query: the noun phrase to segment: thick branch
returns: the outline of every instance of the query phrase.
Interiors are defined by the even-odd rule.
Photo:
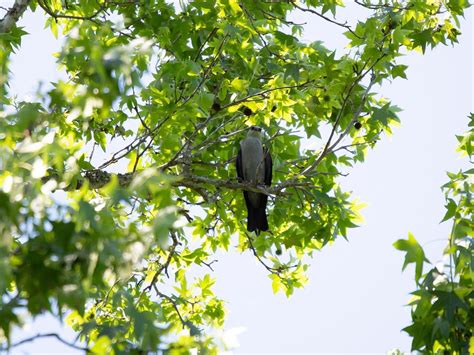
[[[288,194],[283,190],[290,188],[317,187],[311,182],[292,180],[279,183],[271,187],[240,182],[231,179],[225,180],[194,175],[176,175],[177,180],[171,183],[176,187],[187,187],[199,191],[204,189],[208,186],[213,186],[217,188],[225,188],[235,190],[242,190],[254,192],[259,192],[268,195],[278,195],[282,196]],[[133,180],[135,173],[115,174],[100,170],[92,170],[86,172],[81,179],[78,180],[75,186],[68,186],[65,190],[72,190],[79,189],[87,181],[91,189],[98,189],[103,187],[111,181],[113,174],[117,177],[119,185],[126,188]],[[53,179],[58,179],[58,176],[53,174],[43,178],[43,182]]]
[[[8,10],[6,14],[2,20],[0,20],[0,33],[8,33],[16,23],[26,10],[31,0],[16,0],[12,7]]]

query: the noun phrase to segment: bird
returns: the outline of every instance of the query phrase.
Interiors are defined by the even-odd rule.
[[[272,158],[267,148],[262,145],[262,128],[257,126],[251,126],[247,133],[247,137],[241,141],[236,161],[236,166],[238,181],[259,185],[271,186],[272,176]],[[257,192],[243,191],[245,201],[247,210],[247,230],[250,232],[255,232],[257,236],[263,231],[268,231],[269,228],[267,219],[266,208],[268,197],[266,194]]]

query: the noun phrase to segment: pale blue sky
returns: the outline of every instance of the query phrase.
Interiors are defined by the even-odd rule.
[[[221,256],[218,263],[214,264],[217,295],[228,302],[229,315],[226,328],[245,327],[246,331],[239,336],[241,347],[234,352],[259,353],[281,352],[292,353],[383,353],[393,348],[410,350],[410,339],[399,330],[409,324],[409,309],[405,305],[414,286],[412,268],[401,274],[403,255],[392,247],[393,242],[411,231],[426,249],[430,260],[439,262],[450,225],[438,223],[444,214],[444,199],[439,187],[446,181],[446,170],[454,171],[467,164],[455,154],[456,140],[454,136],[466,130],[468,113],[472,111],[473,93],[473,37],[472,14],[471,9],[463,22],[460,44],[454,47],[440,47],[425,54],[411,53],[399,61],[409,66],[407,80],[398,80],[376,90],[404,110],[399,115],[403,125],[395,129],[392,138],[384,137],[369,154],[365,162],[348,171],[350,175],[340,180],[342,186],[368,205],[363,211],[365,224],[349,232],[349,243],[342,239],[316,254],[309,271],[310,283],[304,290],[299,290],[289,299],[282,295],[273,296],[267,273],[249,252],[242,254],[232,253]],[[22,97],[33,94],[40,81],[47,82],[58,78],[52,52],[58,51],[59,42],[43,29],[43,15],[28,12],[20,22],[31,35],[25,36],[21,48],[13,58],[12,68],[13,73],[12,90]],[[295,18],[308,22],[305,40],[323,40],[327,47],[342,50],[346,42],[339,29],[314,17],[302,18],[300,13]],[[56,341],[45,339],[16,348],[15,352],[47,353],[72,351]],[[40,332],[55,331],[59,325],[50,317],[41,317],[31,327],[14,331],[14,339],[18,340]],[[350,5],[342,14],[352,22],[361,13]],[[69,331],[61,330],[67,339],[72,339],[75,335]],[[0,0],[3,7],[8,2]]]

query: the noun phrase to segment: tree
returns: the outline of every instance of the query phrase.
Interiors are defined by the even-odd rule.
[[[449,181],[441,187],[445,191],[446,201],[446,213],[441,222],[451,221],[452,227],[444,253],[445,257],[442,264],[432,265],[429,271],[423,275],[423,269],[427,260],[423,249],[411,233],[406,240],[400,239],[393,245],[398,249],[405,252],[404,268],[411,263],[415,263],[415,273],[416,289],[410,302],[411,307],[412,323],[404,329],[412,338],[412,351],[458,354],[474,353],[474,338],[472,332],[474,328],[473,308],[474,298],[473,262],[474,252],[474,221],[473,217],[474,207],[472,196],[474,191],[472,183],[474,169],[471,168],[457,173],[448,173]],[[474,115],[470,114],[470,130],[463,135],[457,137],[459,142],[458,150],[472,162],[474,138]]]
[[[75,1],[17,0],[5,14],[0,26],[2,76],[0,81],[4,119],[0,123],[0,212],[0,261],[0,328],[7,347],[12,326],[21,323],[19,312],[26,308],[32,316],[46,312],[65,319],[79,333],[87,349],[97,352],[166,351],[184,352],[193,347],[213,353],[220,345],[212,330],[223,325],[225,313],[224,303],[213,294],[211,273],[214,253],[234,245],[243,252],[249,249],[268,272],[274,291],[292,292],[306,283],[307,258],[357,225],[359,206],[338,186],[337,179],[344,175],[341,171],[363,161],[367,151],[398,121],[396,106],[373,91],[373,87],[405,75],[406,67],[396,61],[405,52],[458,41],[458,18],[469,5],[464,1],[355,1],[369,13],[354,26],[335,18],[342,1],[336,0],[294,2],[210,1],[170,4],[163,1]],[[69,78],[58,81],[36,102],[17,102],[8,83],[8,58],[20,45],[25,32],[15,23],[26,10],[44,11],[46,24],[55,35],[60,29],[66,38],[57,60]],[[245,128],[254,124],[264,127],[274,166],[274,186],[268,187],[238,183],[233,165]],[[307,12],[344,30],[351,50],[340,57],[317,41],[307,44],[301,41],[302,26],[288,19],[292,11]],[[246,232],[244,203],[240,189],[268,194],[270,232],[256,237]],[[304,137],[321,143],[318,150],[305,149],[301,142]],[[100,149],[109,157],[104,162],[97,158]]]

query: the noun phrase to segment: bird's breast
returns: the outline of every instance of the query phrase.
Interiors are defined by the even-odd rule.
[[[242,167],[244,179],[246,181],[259,184],[264,182],[265,170],[263,147],[261,141],[256,138],[249,137],[241,142],[242,162]]]

